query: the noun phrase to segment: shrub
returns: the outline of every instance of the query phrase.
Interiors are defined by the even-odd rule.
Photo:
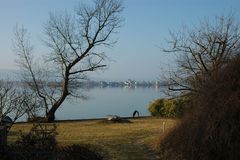
[[[76,145],[68,146],[66,146],[59,149],[58,152],[60,153],[58,159],[59,160],[101,160],[104,158],[101,155],[90,149],[88,149],[92,147],[87,146],[79,145],[74,144]]]
[[[84,145],[61,146],[57,146],[56,135],[56,124],[40,123],[36,123],[33,127],[30,132],[26,134],[20,133],[21,134],[18,140],[13,144],[7,147],[7,151],[0,155],[0,160],[56,160],[101,160],[103,159],[101,155],[95,152],[96,149],[90,146]]]
[[[191,108],[184,116],[181,121],[171,132],[158,142],[157,150],[162,157],[162,159],[167,159],[171,160],[180,159],[193,160],[191,159],[206,160],[226,160],[224,159],[232,160],[236,160],[240,159],[240,154],[239,150],[240,146],[240,98],[240,58],[237,58],[230,61],[227,65],[223,66],[213,78],[207,75],[202,75],[205,82],[201,84],[200,92],[193,95],[190,100],[189,105]],[[174,152],[174,156],[170,154]]]
[[[149,107],[148,108],[148,109],[152,116],[158,116],[162,117],[163,116],[162,111],[164,107],[164,99],[158,99],[150,103]]]
[[[177,97],[179,98],[171,99],[158,99],[150,103],[148,109],[152,116],[162,117],[169,118],[174,118],[182,116],[183,114],[184,107],[187,102],[188,102],[188,98],[184,97]]]
[[[170,99],[169,100],[165,100],[164,103],[163,113],[164,117],[171,118],[173,118],[179,116],[178,114],[177,116],[177,111],[178,109],[176,108],[180,106],[177,106],[177,104],[176,100]]]
[[[57,142],[55,137],[56,135],[56,125],[54,124],[45,124],[38,123],[34,124],[30,132],[26,134],[21,133],[20,131],[20,136],[16,143],[12,145],[8,148],[8,159],[23,160],[21,159],[44,160],[49,160],[54,159],[54,155],[56,151]]]

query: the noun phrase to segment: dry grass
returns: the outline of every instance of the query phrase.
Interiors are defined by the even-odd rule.
[[[83,121],[65,122],[57,122],[57,133],[58,131],[57,140],[59,145],[82,144],[87,144],[91,146],[94,146],[100,150],[104,155],[103,155],[106,159],[117,160],[143,160],[156,159],[155,154],[151,151],[151,146],[155,141],[159,139],[159,135],[163,135],[162,125],[164,121],[166,124],[166,131],[169,131],[176,124],[176,120],[167,119],[149,118],[141,118],[137,119],[131,119],[130,122],[132,123],[100,123],[100,120]],[[24,132],[28,132],[33,124],[25,124],[16,124],[12,127],[10,136],[8,138],[9,142],[14,142],[18,136],[15,134],[18,130],[22,130]]]

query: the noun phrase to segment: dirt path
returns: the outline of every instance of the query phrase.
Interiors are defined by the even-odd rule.
[[[146,158],[146,160],[159,160],[159,156],[155,153],[151,147],[152,146],[150,146],[146,144],[144,144],[143,140],[140,138],[136,140],[134,145],[138,146],[139,149],[140,147],[145,156],[144,158]]]

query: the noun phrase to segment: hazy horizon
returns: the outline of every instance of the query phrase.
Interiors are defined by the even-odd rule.
[[[111,81],[120,82],[125,81],[130,79],[133,80],[140,81],[138,82],[145,81],[151,81],[160,80],[160,78],[150,79],[140,79],[124,78],[114,78],[116,79],[109,77],[111,78],[105,77],[100,77],[102,76],[97,77],[99,76],[94,77],[94,73],[92,76],[88,76],[87,79],[94,81],[106,81],[110,82]],[[0,69],[0,80],[8,79],[13,80],[17,77],[18,77],[18,73],[21,71],[18,69]]]

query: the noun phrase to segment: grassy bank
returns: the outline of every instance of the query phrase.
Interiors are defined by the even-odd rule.
[[[59,145],[82,144],[88,144],[92,146],[96,146],[104,155],[105,159],[118,160],[146,160],[156,159],[156,155],[152,152],[151,147],[152,143],[158,139],[160,135],[163,135],[163,122],[165,122],[165,132],[169,131],[175,124],[176,120],[167,119],[147,118],[140,118],[138,119],[129,119],[129,122],[123,123],[105,123],[100,120],[78,121],[69,121],[57,122],[57,140]],[[16,124],[12,127],[10,135],[7,139],[11,142],[15,141],[17,137],[15,133],[19,130],[22,130],[24,132],[28,132],[32,125],[28,123],[23,123],[21,124]]]

